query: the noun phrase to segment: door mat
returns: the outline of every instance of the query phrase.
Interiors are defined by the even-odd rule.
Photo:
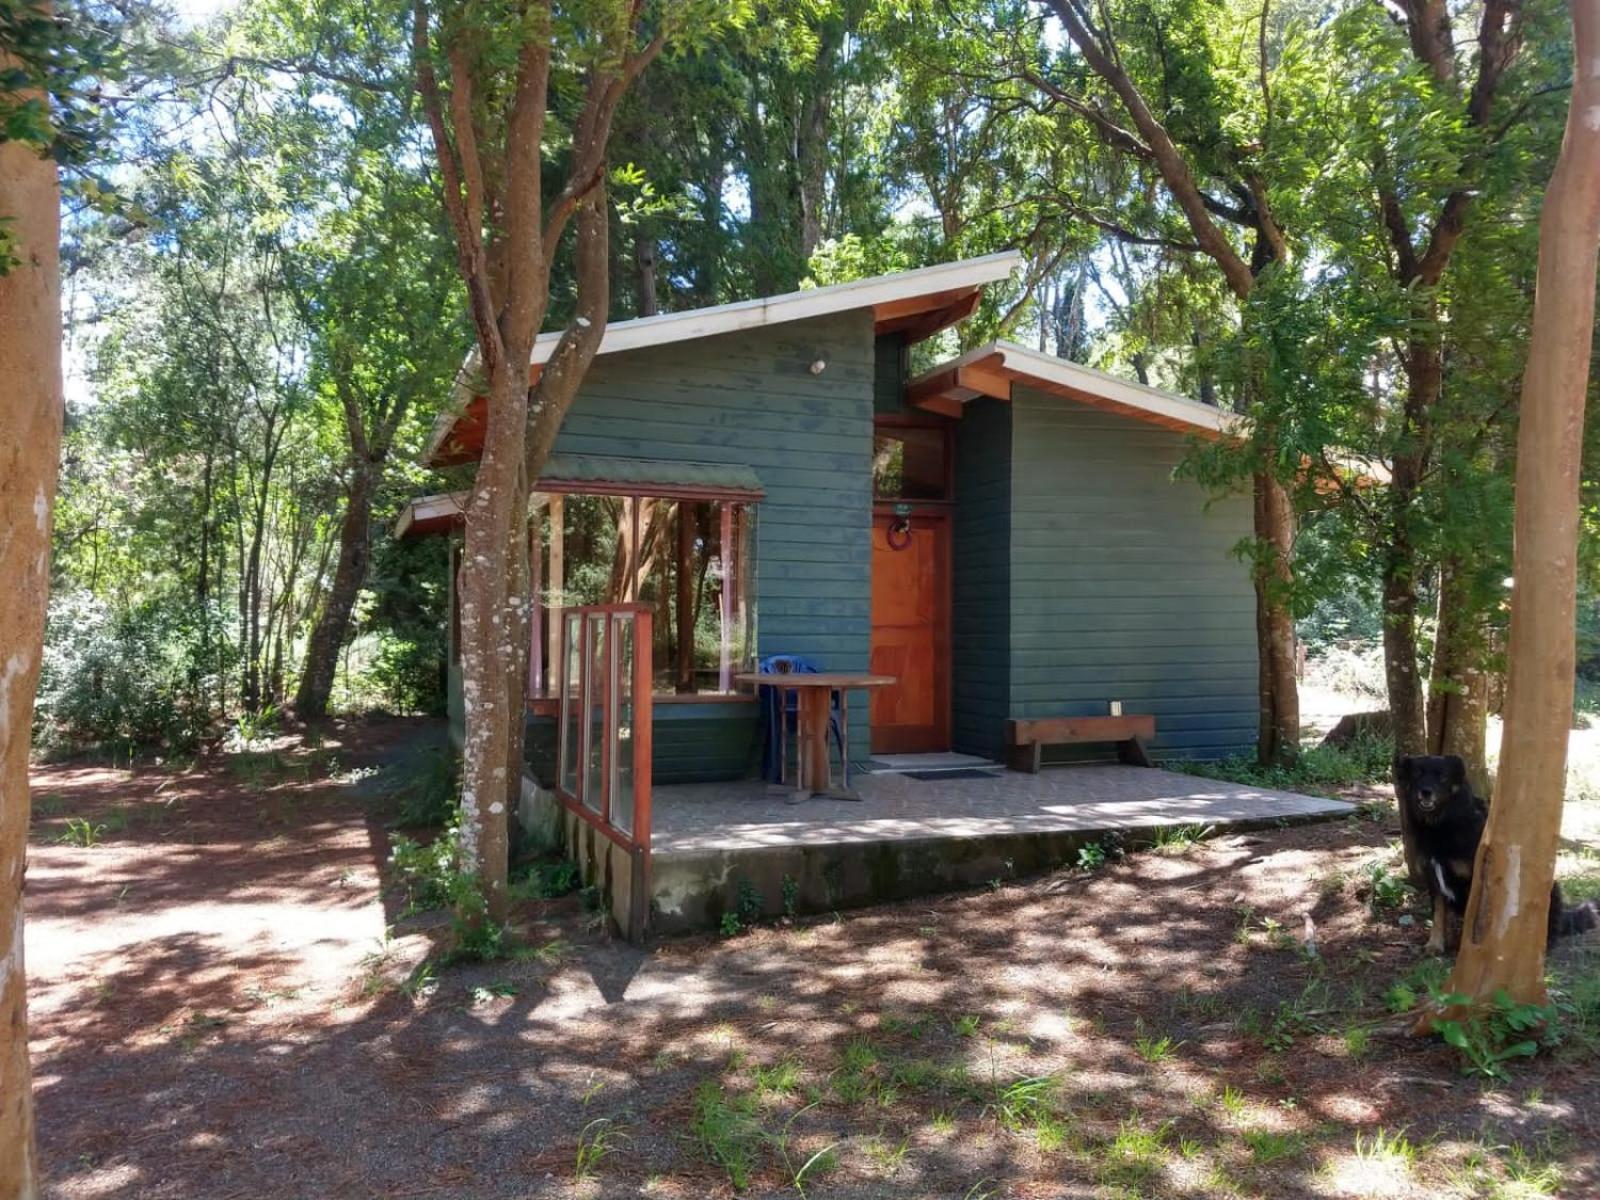
[[[922,781],[961,780],[974,779],[992,779],[1000,777],[1000,771],[970,768],[929,769],[925,770],[907,770],[896,772],[906,777]]]

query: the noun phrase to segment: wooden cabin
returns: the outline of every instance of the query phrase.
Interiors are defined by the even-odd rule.
[[[571,605],[632,601],[653,606],[654,781],[659,784],[741,778],[758,770],[763,735],[757,699],[732,678],[771,654],[799,655],[823,669],[893,674],[896,685],[851,699],[850,759],[862,767],[881,755],[954,751],[999,760],[1009,719],[1128,712],[1154,716],[1154,758],[1208,758],[1245,751],[1255,740],[1257,671],[1251,582],[1232,549],[1252,532],[1249,496],[1212,497],[1174,473],[1191,439],[1220,437],[1231,419],[1219,410],[1008,343],[994,343],[912,376],[912,348],[972,313],[985,285],[1009,275],[1018,259],[1009,253],[763,299],[612,323],[538,484],[532,524],[538,620],[528,696],[530,769],[541,779],[553,769],[559,634],[550,612]],[[439,422],[427,456],[435,467],[471,462],[482,451],[482,401],[463,394]],[[415,501],[400,518],[404,533],[451,531],[460,520],[461,497],[433,496]],[[452,720],[463,719],[452,629]],[[539,339],[534,378],[557,338]]]

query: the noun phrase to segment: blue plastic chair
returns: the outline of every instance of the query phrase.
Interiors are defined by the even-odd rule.
[[[798,727],[798,696],[792,691],[783,692],[784,702],[781,708],[777,700],[779,689],[763,686],[760,690],[762,713],[766,734],[763,750],[762,777],[772,783],[781,783],[785,764],[785,732]],[[820,674],[819,667],[803,657],[779,654],[766,657],[758,662],[758,674]],[[830,732],[839,749],[844,785],[849,786],[849,763],[837,694],[830,699]]]

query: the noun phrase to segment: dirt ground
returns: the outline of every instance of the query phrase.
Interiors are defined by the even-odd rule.
[[[1553,964],[1568,1007],[1565,1043],[1496,1081],[1464,1076],[1448,1047],[1407,1038],[1389,1011],[1440,974],[1419,956],[1425,933],[1412,913],[1372,906],[1367,864],[1388,859],[1393,827],[1382,812],[1341,822],[1174,846],[1019,883],[718,939],[673,940],[642,953],[612,940],[576,896],[521,905],[510,960],[437,967],[442,917],[400,917],[379,876],[387,854],[388,782],[441,732],[422,722],[372,721],[338,729],[322,747],[220,757],[186,769],[38,768],[27,938],[41,1149],[51,1198],[165,1198],[760,1196],[866,1197],[1589,1196],[1600,1194],[1600,936],[1566,944]],[[1592,867],[1595,847],[1573,843],[1563,864]]]

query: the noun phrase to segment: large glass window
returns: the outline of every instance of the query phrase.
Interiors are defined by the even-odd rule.
[[[530,696],[549,697],[558,684],[559,624],[550,620],[553,611],[574,606],[634,602],[652,605],[654,690],[659,694],[700,695],[734,692],[732,676],[753,666],[755,616],[752,590],[755,505],[737,500],[588,494],[542,495],[534,515],[532,570],[534,575],[536,643],[530,675]]]

